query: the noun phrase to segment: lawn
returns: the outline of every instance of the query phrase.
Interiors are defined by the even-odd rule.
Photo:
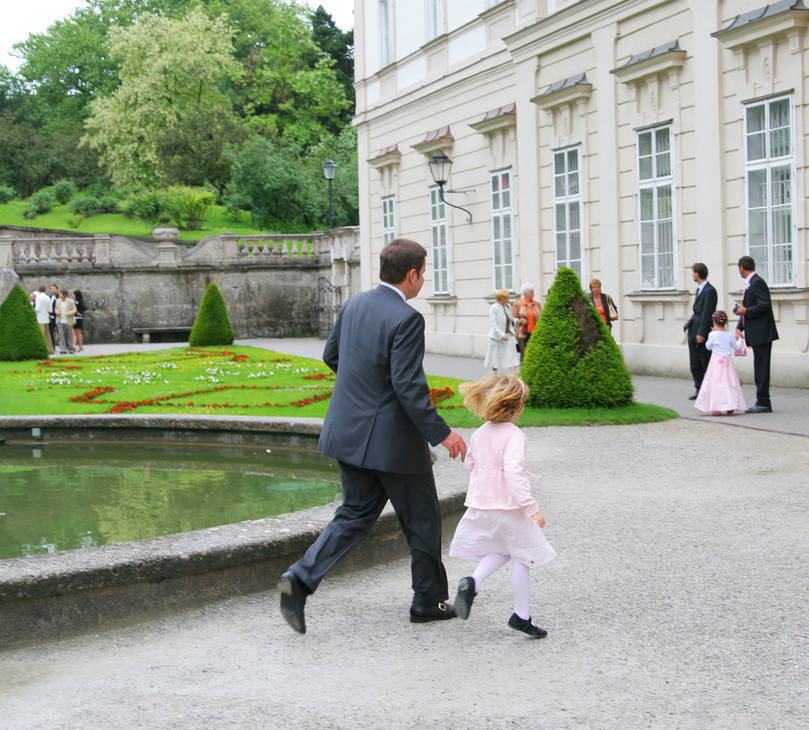
[[[50,212],[40,215],[33,219],[24,219],[23,214],[29,204],[26,200],[14,200],[5,204],[0,204],[0,225],[41,228],[80,233],[104,233],[145,238],[149,238],[155,224],[135,218],[129,218],[120,214],[101,214],[84,218],[78,228],[71,228],[68,221],[74,216],[67,205],[55,205]],[[245,235],[266,233],[249,225],[249,213],[242,212],[238,221],[234,221],[223,206],[213,206],[206,219],[202,230],[194,231],[181,231],[180,240],[198,241],[208,235],[220,234],[227,231]]]
[[[91,357],[56,358],[40,361],[0,362],[0,415],[131,413],[147,414],[164,413],[270,416],[324,417],[335,379],[331,371],[321,361],[249,347],[234,346],[223,348],[182,348]],[[610,409],[526,409],[518,423],[522,426],[621,424],[657,421],[677,417],[674,411],[653,405],[633,404],[624,408]],[[431,398],[448,424],[454,427],[476,427],[482,422],[463,407],[457,379],[428,375]]]

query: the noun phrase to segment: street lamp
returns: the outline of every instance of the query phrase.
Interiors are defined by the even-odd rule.
[[[329,210],[329,229],[333,228],[333,207],[332,184],[338,164],[331,159],[327,159],[321,165],[324,176],[328,182]]]
[[[472,222],[472,215],[470,211],[460,206],[455,205],[446,200],[444,196],[444,187],[448,180],[452,164],[452,160],[441,150],[437,150],[428,161],[429,168],[434,181],[439,186],[439,200],[449,206],[454,207],[465,212],[468,215],[467,222]]]

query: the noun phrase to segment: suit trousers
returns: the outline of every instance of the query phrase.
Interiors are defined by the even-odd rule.
[[[339,462],[341,471],[343,490],[343,502],[337,509],[333,519],[301,559],[289,567],[292,572],[310,592],[314,592],[320,582],[331,568],[366,537],[386,503],[390,499],[410,548],[413,597],[413,604],[435,604],[448,598],[447,576],[441,558],[441,514],[432,470],[421,474],[401,474],[365,469]]]
[[[754,359],[754,378],[756,386],[756,405],[771,406],[769,389],[770,379],[770,369],[772,342],[769,342],[758,345],[752,346]]]
[[[696,340],[689,337],[688,341],[690,364],[690,369],[696,390],[700,389],[710,359],[711,353],[706,347],[704,343],[697,343]]]

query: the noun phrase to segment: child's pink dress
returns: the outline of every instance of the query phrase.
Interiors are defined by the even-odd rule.
[[[736,339],[735,334],[723,331],[711,331],[705,345],[712,353],[704,378],[695,403],[695,407],[705,412],[745,411],[747,407],[741,388],[737,372],[732,361],[733,351],[743,348],[745,342]]]
[[[487,422],[474,433],[470,440],[465,462],[470,478],[465,503],[467,510],[457,526],[449,551],[451,557],[478,559],[490,554],[508,555],[514,560],[530,567],[550,562],[557,555],[541,529],[528,518],[538,510],[538,505],[532,495],[525,465],[526,438],[523,432],[510,422]]]

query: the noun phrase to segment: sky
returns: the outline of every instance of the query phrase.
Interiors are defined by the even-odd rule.
[[[0,0],[4,6],[0,23],[0,65],[4,65],[15,72],[21,61],[11,55],[14,44],[25,39],[32,33],[41,33],[56,21],[64,18],[77,8],[85,5],[84,0],[26,0],[22,3],[11,0]],[[353,27],[353,14],[354,0],[307,0],[313,8],[320,4],[330,13],[338,26],[345,31]]]

